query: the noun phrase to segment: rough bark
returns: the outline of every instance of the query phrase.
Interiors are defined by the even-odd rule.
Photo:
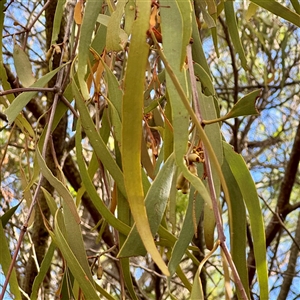
[[[289,293],[292,282],[294,277],[296,276],[295,271],[296,264],[299,252],[300,238],[300,214],[299,212],[297,226],[295,232],[295,242],[293,242],[291,247],[289,260],[287,268],[283,275],[284,277],[283,282],[281,286],[280,293],[278,297],[278,300],[283,300],[288,299],[287,297]],[[294,243],[296,242],[297,244]]]

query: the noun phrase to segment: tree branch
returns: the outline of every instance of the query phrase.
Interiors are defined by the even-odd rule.
[[[291,210],[291,204],[289,203],[290,197],[295,180],[297,175],[300,158],[300,124],[299,122],[291,153],[290,158],[286,167],[284,177],[281,185],[279,194],[277,202],[276,210],[281,217],[282,221],[284,221],[287,215]],[[279,230],[281,226],[277,216],[273,215],[266,229],[265,236],[266,234],[266,247],[268,247],[274,239]],[[250,251],[248,257],[248,266],[255,266],[255,260],[253,251]],[[249,268],[248,272],[249,278],[249,282],[251,285],[255,272],[255,268]]]

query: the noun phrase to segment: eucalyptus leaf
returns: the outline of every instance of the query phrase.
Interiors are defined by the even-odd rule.
[[[31,64],[27,55],[21,47],[15,43],[14,48],[13,54],[14,62],[14,66],[15,66],[18,77],[24,87],[28,87],[32,85],[36,80],[32,72],[32,68]]]
[[[165,211],[169,195],[174,172],[175,170],[175,159],[173,154],[167,160],[160,170],[158,174],[152,184],[145,198],[145,204],[149,222],[152,235],[154,236],[158,229]],[[145,255],[146,251],[144,247],[141,239],[135,226],[134,225],[124,244],[119,253],[118,257],[125,257],[141,255]]]
[[[38,92],[24,92],[17,96],[14,100],[4,112],[7,116],[9,123],[10,123],[14,122],[18,115],[27,104],[37,93]],[[42,88],[43,87],[58,73],[65,65],[63,65],[46,74],[39,79],[33,84],[32,83],[31,87],[38,87]]]

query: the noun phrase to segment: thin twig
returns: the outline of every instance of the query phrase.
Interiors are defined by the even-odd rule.
[[[29,208],[27,216],[21,230],[17,245],[12,258],[5,280],[0,297],[0,300],[3,300],[14,266],[25,234],[27,230],[30,217],[31,217],[33,210],[37,202],[39,192],[41,188],[41,184],[44,176],[40,173],[39,179],[32,202]],[[45,158],[49,140],[51,135],[51,131],[58,102],[62,93],[61,88],[63,80],[64,70],[65,69],[61,69],[58,73],[56,83],[54,87],[51,91],[56,91],[54,98],[45,138],[43,146],[42,154],[43,158]],[[73,18],[75,4],[74,0],[70,0],[68,4],[70,5],[69,16],[65,32],[64,41],[68,41],[69,32]],[[60,65],[63,65],[63,60],[64,46],[61,55]],[[47,3],[51,1],[49,0]],[[45,89],[42,90],[45,91]]]
[[[50,4],[52,0],[48,0],[45,4],[40,11],[33,20],[30,25],[26,27],[25,32],[26,30],[24,41],[23,49],[24,51],[27,43],[27,41],[29,34],[29,33],[34,25],[37,21],[38,19],[45,10]]]
[[[296,241],[293,236],[287,228],[283,222],[277,210],[276,213],[269,205],[265,200],[264,198],[260,196],[260,197],[268,208],[272,213],[274,215],[277,217],[279,222],[283,228],[287,233],[290,237],[299,250],[300,252],[300,246]],[[278,211],[278,208],[277,209]]]
[[[55,87],[51,88],[47,88],[31,87],[27,87],[29,88],[21,87],[23,88],[18,88],[2,91],[0,91],[0,96],[2,96],[15,93],[30,92],[55,92],[58,90],[56,90],[57,88]]]

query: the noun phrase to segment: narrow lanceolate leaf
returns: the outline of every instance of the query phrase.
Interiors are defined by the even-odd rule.
[[[133,26],[130,48],[124,84],[125,93],[123,98],[122,115],[122,161],[126,191],[129,204],[137,229],[146,249],[151,255],[153,259],[164,274],[169,275],[168,270],[164,262],[155,245],[151,232],[144,202],[144,193],[142,184],[141,161],[141,142],[142,134],[143,104],[144,78],[149,51],[149,46],[146,42],[146,34],[149,24],[151,1],[139,0],[137,4],[139,12]]]
[[[38,92],[23,92],[17,97],[15,99],[12,103],[4,112],[7,116],[8,119],[10,123],[14,122],[16,118],[18,115],[27,104],[37,93]],[[39,87],[41,88],[45,86],[51,79],[64,65],[48,73],[35,82],[35,83],[30,86],[32,87]]]
[[[181,13],[178,6],[172,1],[162,1],[161,4],[165,6],[169,6],[168,10],[161,10],[161,25],[163,37],[163,48],[165,57],[161,56],[166,66],[167,70],[166,79],[168,95],[172,109],[172,123],[174,130],[174,145],[176,162],[178,166],[183,173],[184,177],[189,180],[201,195],[208,205],[212,208],[211,199],[206,188],[200,178],[190,173],[183,159],[187,151],[188,139],[189,114],[181,99],[184,98],[188,101],[188,91],[186,71],[183,67],[182,71],[180,67],[181,61],[181,55],[176,49],[181,49],[183,41],[181,36],[178,36],[177,32],[184,30],[184,24],[178,21],[181,17]],[[174,83],[174,79],[180,90],[180,95]],[[186,105],[190,106],[189,103]]]
[[[12,207],[3,214],[0,218],[0,222],[1,222],[3,227],[7,226],[6,225],[12,217],[17,209],[21,203],[21,200],[18,204],[13,207]]]
[[[186,58],[186,48],[190,41],[191,36],[192,32],[192,8],[191,3],[192,2],[188,1],[176,0],[179,9],[182,23],[184,30],[181,31],[182,37],[181,54],[181,58],[180,67],[182,68],[185,62]]]
[[[174,172],[175,170],[175,162],[174,155],[171,155],[167,160],[159,172],[147,193],[145,200],[146,210],[150,225],[152,236],[156,233],[163,217],[169,196]],[[141,255],[145,255],[146,252],[141,239],[139,237],[136,226],[134,226],[131,231],[125,243],[120,251],[119,255],[120,257],[124,256],[124,257]]]
[[[89,99],[90,97],[87,85],[85,81],[85,76],[87,69],[87,63],[89,51],[89,48],[91,44],[91,40],[95,25],[96,21],[101,10],[103,1],[99,0],[96,1],[92,0],[87,0],[86,3],[83,19],[80,32],[80,36],[78,50],[78,79],[82,94],[85,100]]]
[[[31,300],[38,299],[39,288],[46,276],[52,263],[54,252],[56,248],[55,244],[52,242],[49,247],[41,263],[39,272],[35,278],[32,287],[32,291],[30,297]]]
[[[35,81],[35,77],[33,76],[31,64],[27,55],[24,51],[19,45],[15,44],[13,53],[14,63],[18,77],[24,87],[28,87],[32,85]]]
[[[238,54],[241,61],[241,64],[244,69],[247,69],[247,63],[244,51],[239,35],[238,28],[236,20],[236,14],[235,14],[233,1],[226,1],[224,4],[225,14],[228,28],[231,39],[235,49]]]
[[[224,142],[223,142],[225,158],[236,181],[243,197],[249,216],[250,224],[253,240],[253,245],[256,264],[259,285],[260,287],[260,295],[261,299],[269,299],[268,292],[268,274],[266,256],[266,248],[265,233],[261,209],[255,185],[247,167],[241,155],[235,153],[231,146]]]
[[[112,14],[108,22],[107,29],[106,43],[106,47],[107,51],[119,51],[123,50],[128,40],[128,36],[126,32],[120,27],[121,21],[123,17],[124,12],[124,8],[127,2],[127,0],[119,0],[116,5],[116,9]]]
[[[38,146],[36,152],[38,162],[43,175],[56,190],[62,198],[63,204],[63,222],[65,230],[64,238],[65,238],[70,248],[76,257],[81,266],[86,273],[90,280],[93,280],[90,272],[88,263],[86,257],[86,253],[84,247],[80,224],[80,219],[76,208],[75,203],[70,193],[63,183],[55,177],[45,163],[45,162],[41,155]]]
[[[93,279],[91,279],[91,275],[90,271],[86,271],[70,247],[63,233],[64,229],[61,227],[62,223],[62,217],[61,212],[59,209],[56,214],[54,219],[55,223],[55,227],[54,232],[51,231],[49,232],[53,240],[59,248],[63,256],[67,263],[67,265],[71,271],[73,275],[78,282],[83,293],[86,299],[94,300],[95,299],[100,299],[96,292],[96,290],[93,283]]]
[[[0,220],[0,242],[1,248],[0,261],[1,269],[3,270],[4,276],[7,274],[11,261],[11,257],[10,250],[7,243],[7,238],[2,225],[2,223]],[[21,294],[19,290],[19,287],[16,274],[15,268],[14,268],[11,275],[9,283],[10,285],[10,290],[12,294],[13,294],[15,299],[22,299]]]
[[[89,112],[87,107],[76,85],[75,80],[72,80],[72,87],[73,93],[75,97],[76,105],[80,113],[80,118],[82,126],[98,158],[109,172],[115,181],[118,185],[118,187],[125,197],[126,194],[123,175],[120,169],[115,160],[110,153],[107,147],[98,131],[97,131]]]
[[[250,1],[264,8],[274,14],[294,24],[299,27],[300,27],[300,11],[299,2],[297,6],[296,1],[292,1],[298,13],[295,13],[285,6],[274,0],[263,1],[259,0],[252,0]]]
[[[81,131],[80,122],[78,122],[76,132],[75,138],[76,152],[76,156],[81,177],[82,181],[87,192],[96,208],[102,216],[107,222],[121,233],[125,235],[129,233],[130,228],[113,215],[113,214],[106,206],[103,201],[99,196],[94,185],[93,184],[87,169],[86,168],[84,159],[82,151],[81,138]]]
[[[250,300],[249,290],[247,265],[246,256],[246,221],[247,219],[245,206],[242,195],[239,188],[238,184],[233,175],[227,162],[228,161],[224,161],[222,167],[229,191],[230,195],[231,203],[231,208],[229,224],[230,224],[230,245],[232,257],[242,282],[246,292]],[[237,288],[237,293],[239,293],[239,289]]]
[[[175,244],[172,251],[170,261],[168,267],[170,271],[171,275],[173,275],[177,268],[184,254],[194,235],[194,221],[198,224],[203,208],[204,202],[199,193],[195,197],[194,191],[195,191],[192,187],[189,197],[189,202],[188,206],[182,227],[178,239]],[[192,219],[194,215],[195,220]]]
[[[191,293],[191,300],[200,300],[204,299],[204,297],[202,285],[200,277],[200,274],[201,270],[206,262],[216,250],[218,246],[217,242],[214,246],[214,247],[210,252],[201,262],[195,275],[194,280],[194,281]]]
[[[70,193],[62,182],[56,178],[46,164],[45,161],[42,156],[38,147],[36,149],[37,160],[40,167],[40,169],[43,175],[56,190],[64,200],[64,201],[66,205],[65,209],[69,209],[72,213],[78,225],[80,223],[80,219],[73,199]]]
[[[57,1],[56,8],[53,25],[52,36],[51,40],[51,44],[55,44],[57,41],[59,33],[61,28],[61,24],[65,7],[66,0],[59,0],[61,1]]]

